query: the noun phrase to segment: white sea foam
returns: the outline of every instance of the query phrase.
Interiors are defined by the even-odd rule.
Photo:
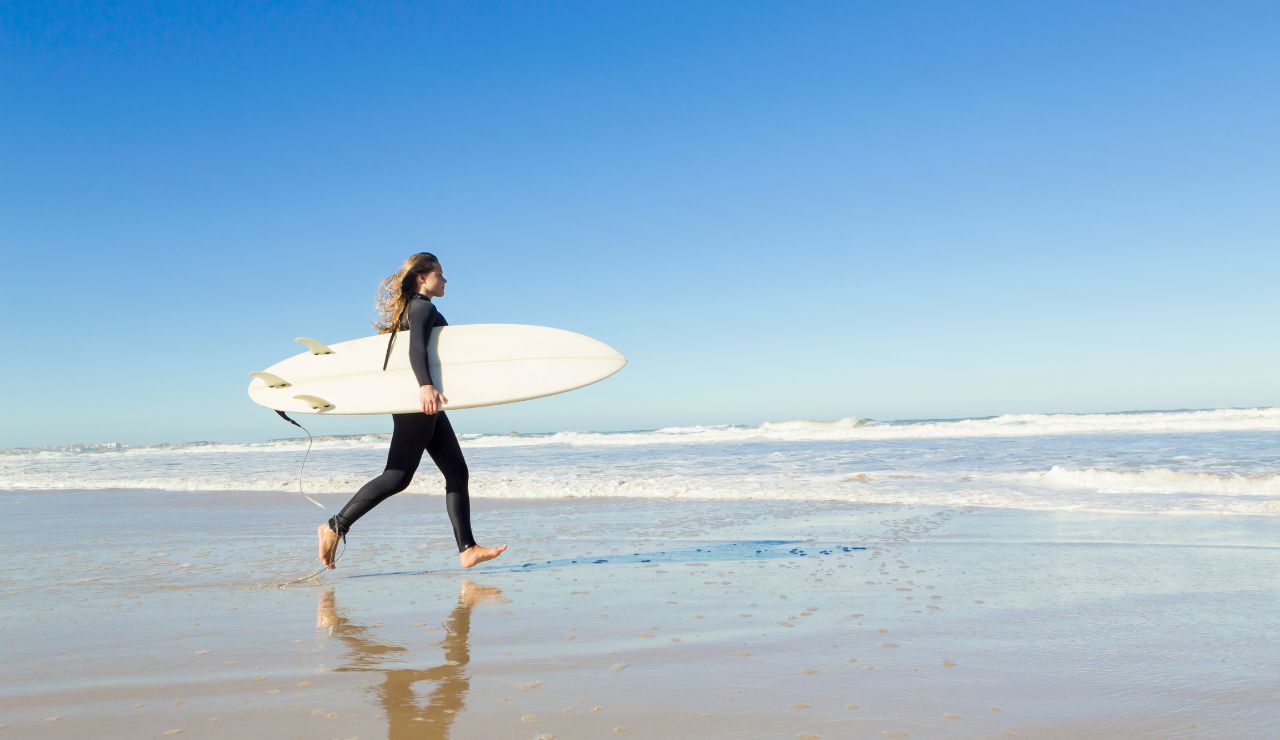
[[[1280,503],[1275,476],[1233,487],[1216,475],[1191,483],[1169,470],[1142,477],[1145,471],[1096,471],[1026,474],[1019,481],[1012,476],[927,476],[880,472],[839,476],[794,478],[732,474],[724,471],[708,476],[652,475],[633,477],[576,472],[522,471],[518,474],[473,473],[470,488],[473,496],[523,500],[607,497],[630,497],[680,500],[787,500],[944,507],[990,507],[1048,511],[1073,511],[1140,514],[1280,515]],[[101,479],[28,480],[15,487],[21,490],[161,490],[193,492],[242,491],[298,495],[298,481],[283,475],[224,477],[166,477],[119,479],[106,484]],[[367,478],[307,476],[303,482],[308,493],[351,495]],[[419,476],[404,495],[442,495],[441,482],[437,475]],[[1175,486],[1160,486],[1161,476],[1175,481]],[[1101,481],[1096,488],[1084,483],[1088,480]],[[1110,485],[1116,479],[1126,482],[1123,486]]]
[[[949,421],[879,422],[850,417],[836,420],[771,422],[755,426],[686,426],[634,432],[564,432],[552,434],[461,435],[472,468],[471,491],[476,496],[531,499],[608,496],[685,499],[833,501],[938,506],[989,506],[1025,509],[1123,512],[1280,515],[1280,408],[1082,415],[1018,415]],[[302,437],[255,443],[197,443],[131,447],[115,443],[0,451],[0,491],[134,490],[298,492],[297,472],[308,440]],[[389,434],[316,437],[303,482],[307,492],[349,495],[382,470]],[[440,493],[441,479],[426,459],[409,493]]]
[[[1099,434],[1242,432],[1280,432],[1280,407],[1267,408],[1084,414],[1022,414],[973,419],[888,422],[848,417],[832,421],[799,420],[763,423],[757,426],[693,426],[662,428],[654,431],[605,433],[580,432],[519,436],[481,435],[469,441],[471,446],[526,446],[552,444],[589,445],[621,445],[809,441],[838,441],[983,437],[1018,437]]]
[[[1180,471],[1163,468],[1139,470],[1113,470],[1093,468],[1073,469],[1055,465],[1047,472],[1027,475],[1022,479],[1060,490],[1087,490],[1105,493],[1188,493],[1222,495],[1267,496],[1280,496],[1280,474],[1266,474],[1244,475],[1237,473],[1223,473],[1192,471]]]
[[[1083,414],[1021,414],[969,419],[884,422],[850,416],[832,421],[799,420],[763,423],[755,426],[715,425],[670,427],[654,430],[627,432],[572,431],[536,434],[460,434],[462,447],[531,447],[551,445],[582,446],[620,446],[717,444],[760,442],[799,442],[1053,436],[1109,434],[1144,434],[1254,432],[1280,432],[1280,407],[1261,408]],[[89,454],[185,454],[195,451],[206,453],[269,453],[306,447],[307,439],[303,436],[255,443],[196,442],[136,447],[117,443],[0,450],[0,458],[15,456],[55,456]],[[315,437],[313,449],[383,449],[389,434]]]

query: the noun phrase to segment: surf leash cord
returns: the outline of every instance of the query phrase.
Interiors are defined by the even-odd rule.
[[[308,445],[298,475],[298,484],[300,493],[309,501],[328,513],[327,508],[308,494],[303,488],[303,474],[314,440],[310,432],[302,425],[288,416],[282,411],[276,410],[277,414],[287,422],[296,426],[308,435]],[[311,580],[328,570],[329,566],[322,566],[320,569],[304,577],[276,585],[281,588]],[[333,563],[335,564],[345,551],[346,547],[346,537],[345,533],[338,532],[342,545],[341,551],[335,553]],[[334,521],[333,516],[329,520]]]

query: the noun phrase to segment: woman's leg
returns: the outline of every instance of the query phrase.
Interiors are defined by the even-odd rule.
[[[450,422],[444,412],[439,412],[433,437],[432,436],[425,449],[445,477],[446,504],[459,552],[477,545],[471,529],[468,486],[469,472],[458,441]]]
[[[429,415],[421,413],[393,414],[393,432],[386,465],[384,472],[364,485],[337,515],[330,520],[330,527],[340,535],[344,535],[355,522],[373,508],[387,498],[406,489],[411,481],[421,460],[423,453],[433,436],[439,415]]]
[[[467,568],[498,556],[506,549],[505,544],[495,548],[479,547],[471,531],[468,487],[469,473],[455,433],[445,413],[441,411],[432,437],[427,446],[427,451],[444,475],[446,484],[446,504],[460,554],[460,564]]]

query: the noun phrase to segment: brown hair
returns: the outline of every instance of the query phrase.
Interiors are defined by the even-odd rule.
[[[402,318],[407,310],[408,303],[417,291],[417,279],[419,275],[429,273],[440,265],[436,256],[428,252],[419,252],[407,258],[400,270],[389,276],[380,284],[376,296],[375,304],[380,318],[374,325],[380,334],[399,330]]]

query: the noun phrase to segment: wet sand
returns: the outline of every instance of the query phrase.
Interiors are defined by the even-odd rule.
[[[1280,726],[1280,568],[1280,521],[1274,518],[1137,516],[859,505],[578,498],[552,501],[474,500],[472,517],[483,544],[509,543],[506,555],[471,571],[460,571],[441,496],[399,495],[360,521],[336,570],[308,583],[278,586],[316,570],[314,529],[323,514],[300,497],[281,494],[122,492],[6,493],[0,500],[6,526],[0,592],[5,671],[0,672],[0,737],[424,737],[487,738],[714,737],[1259,737]],[[340,496],[320,497],[336,510]]]

